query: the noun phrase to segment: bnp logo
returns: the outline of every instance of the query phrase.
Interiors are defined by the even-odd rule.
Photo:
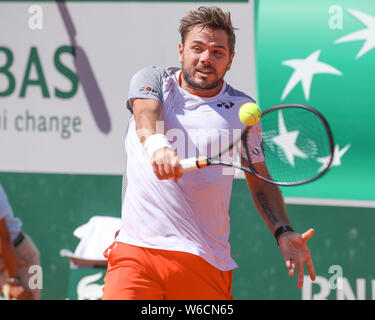
[[[29,51],[25,70],[21,82],[20,90],[18,94],[19,98],[26,98],[29,87],[39,87],[43,98],[51,98],[51,95],[60,99],[69,99],[75,96],[80,82],[92,115],[98,128],[101,132],[106,134],[111,131],[111,123],[108,111],[102,94],[87,55],[83,48],[79,46],[76,40],[76,30],[66,5],[64,1],[58,1],[57,5],[70,41],[70,45],[64,45],[57,48],[54,53],[53,60],[56,71],[62,76],[67,79],[70,85],[66,91],[54,85],[52,92],[47,85],[47,79],[41,62],[40,55],[37,47],[31,47]],[[0,85],[0,98],[10,96],[15,93],[17,80],[11,68],[14,66],[15,56],[14,52],[9,48],[5,46],[0,46],[0,56],[4,56],[4,59],[0,59],[0,77],[7,80],[7,85]],[[31,14],[28,25],[31,30],[43,30],[43,8],[38,5],[34,5],[29,8],[29,14]],[[27,118],[32,116],[28,114],[22,119],[15,120],[15,127],[25,131],[26,124],[32,126],[31,122],[28,122]],[[62,61],[64,55],[71,55],[74,65],[74,71]],[[5,128],[5,111],[2,115],[3,119],[1,123]],[[37,123],[36,127],[44,127],[44,123]],[[32,70],[35,70],[36,76],[32,76]]]
[[[320,76],[325,73],[326,77],[333,77],[340,77],[344,77],[344,71],[339,69],[339,67],[328,63],[321,58],[323,49],[317,48],[306,56],[292,56],[288,59],[281,62],[282,65],[291,69],[290,76],[285,82],[280,99],[282,101],[286,99],[292,91],[301,90],[306,101],[310,100],[312,84],[316,82],[318,83],[325,78]],[[347,9],[350,16],[359,22],[363,27],[356,31],[352,31],[334,40],[333,45],[333,51],[339,44],[355,42],[359,47],[354,62],[375,49],[375,16],[357,10]],[[290,141],[288,142],[292,147],[288,148],[282,146],[286,157],[292,166],[294,163],[294,157],[307,157],[295,144],[296,137],[287,131],[282,119],[279,119],[279,135],[290,135]],[[334,5],[329,8],[329,12],[331,16],[328,23],[330,29],[343,29],[343,11],[342,7]],[[350,148],[350,144],[345,144],[341,149],[339,145],[335,146],[334,158],[332,166],[336,166],[341,165],[341,158],[346,152]],[[318,160],[324,165],[328,158],[323,157]]]
[[[309,99],[312,81],[314,76],[320,74],[330,74],[343,76],[343,74],[340,70],[318,59],[322,50],[316,50],[305,58],[296,58],[288,60],[282,62],[282,64],[293,68],[294,70],[285,87],[281,97],[281,101],[285,99],[291,91],[295,88],[298,83],[301,83],[306,101],[310,100]],[[358,59],[370,51],[375,48],[375,17],[359,11],[348,9],[348,12],[356,18],[366,26],[366,28],[346,35],[334,41],[334,44],[356,41],[363,41],[363,44],[356,57]],[[330,27],[333,28],[334,26],[330,20]]]

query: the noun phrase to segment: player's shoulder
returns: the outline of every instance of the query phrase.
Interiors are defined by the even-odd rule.
[[[181,68],[173,67],[166,67],[151,65],[147,65],[149,66],[145,66],[140,69],[135,73],[134,77],[149,77],[151,76],[156,78],[163,79],[170,77],[177,72]]]
[[[0,204],[3,197],[4,199],[5,195],[5,191],[1,183],[0,184]]]
[[[240,100],[248,100],[248,102],[251,102],[256,103],[255,99],[242,91],[236,89],[231,86],[227,83],[226,86],[225,90],[225,94],[230,98],[234,99],[236,98]]]
[[[3,188],[1,184],[0,185],[0,219],[1,219],[7,215],[8,207],[8,201],[7,196],[4,189]]]

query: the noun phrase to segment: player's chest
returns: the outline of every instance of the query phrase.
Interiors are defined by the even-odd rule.
[[[225,103],[217,102],[207,104],[197,103],[195,105],[191,103],[187,105],[180,103],[174,105],[173,108],[168,108],[163,114],[164,125],[167,130],[174,129],[179,129],[185,131],[190,131],[195,130],[202,131],[206,130],[208,131],[228,129],[240,128],[241,126],[236,112],[224,106]]]

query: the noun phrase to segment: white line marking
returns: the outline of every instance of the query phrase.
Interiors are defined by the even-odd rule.
[[[286,204],[305,205],[327,206],[350,207],[373,208],[375,208],[375,201],[354,200],[334,199],[307,198],[287,197],[284,198]]]

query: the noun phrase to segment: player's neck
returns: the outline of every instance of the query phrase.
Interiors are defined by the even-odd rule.
[[[180,87],[189,93],[196,96],[203,97],[207,98],[216,96],[221,90],[223,86],[224,82],[222,79],[221,83],[218,86],[212,89],[202,89],[190,86],[184,79],[183,74],[184,73],[180,72],[179,79],[179,83]]]

